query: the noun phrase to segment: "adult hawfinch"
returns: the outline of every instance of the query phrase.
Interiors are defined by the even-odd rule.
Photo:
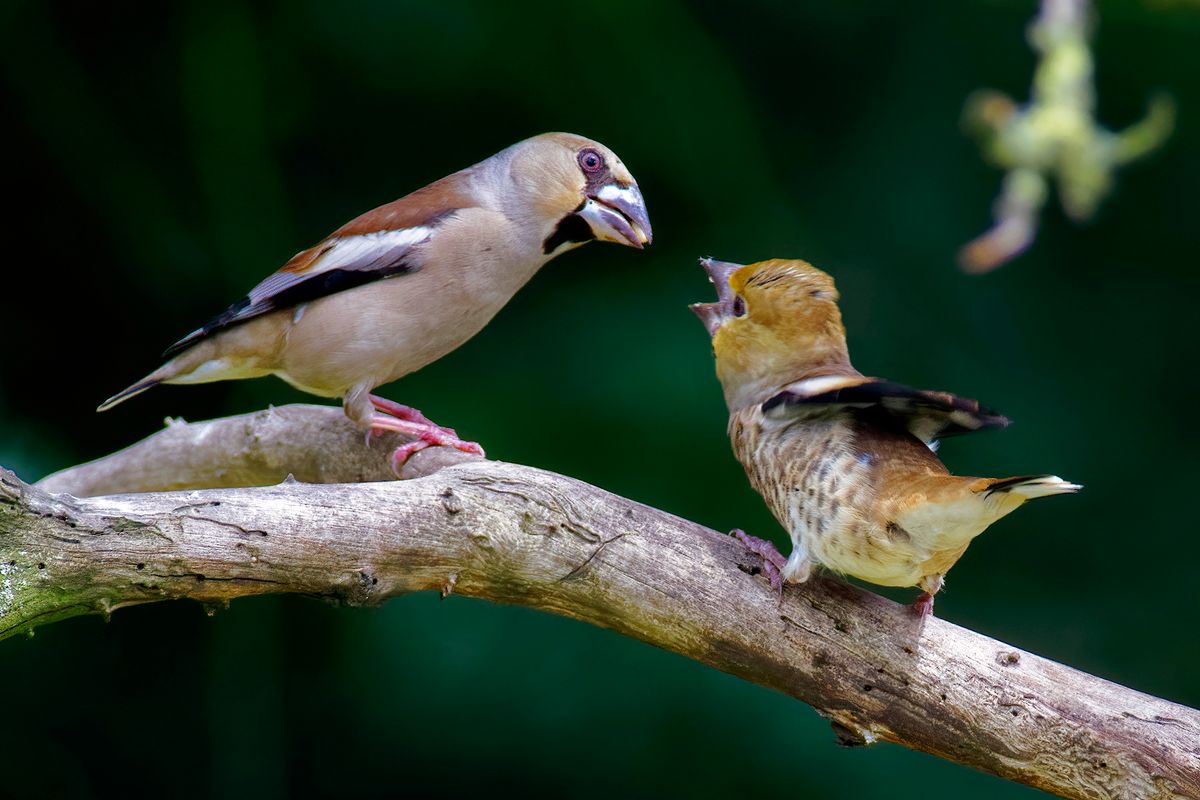
[[[415,438],[392,455],[395,468],[414,452],[430,445],[447,445],[482,454],[479,445],[459,439],[452,429],[437,426],[416,410],[373,396],[372,390],[441,358],[480,331],[523,285],[551,258],[594,239],[640,248],[651,241],[652,232],[639,186],[618,157],[604,145],[576,135],[550,132],[522,141],[481,162],[353,219],[313,247],[297,254],[235,304],[166,350],[170,360],[153,373],[101,404],[100,412],[160,383],[185,384],[276,375],[295,387],[318,396],[342,398],[346,415],[366,430],[402,432]]]

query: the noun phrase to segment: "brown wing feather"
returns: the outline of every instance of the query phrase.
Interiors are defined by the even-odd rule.
[[[476,201],[464,191],[464,183],[473,168],[468,168],[426,186],[396,200],[378,207],[359,216],[337,229],[329,238],[349,237],[385,230],[395,230],[433,224],[448,214],[460,209],[476,205]]]
[[[277,271],[258,284],[243,298],[165,351],[164,356],[170,356],[190,347],[219,331],[277,309],[291,307],[384,278],[417,270],[418,266],[408,255],[417,241],[388,242],[388,233],[424,228],[434,228],[453,213],[475,204],[461,188],[463,173],[458,173],[363,214],[343,226],[315,246],[296,254]],[[354,253],[337,261],[335,268],[321,268],[327,258],[338,258],[350,248]],[[377,242],[379,246],[360,246]]]
[[[427,241],[427,236],[418,240],[404,239],[398,242],[371,241],[369,235],[332,240],[327,248],[313,248],[319,252],[309,258],[304,267],[306,271],[277,271],[254,287],[248,294],[201,327],[167,349],[163,355],[171,356],[188,348],[220,331],[278,309],[291,308],[342,291],[391,276],[414,272],[420,267],[410,256],[414,246]],[[339,244],[349,250],[345,258],[339,258]],[[403,230],[391,233],[398,235],[409,231]],[[386,237],[389,232],[381,232],[378,236]]]

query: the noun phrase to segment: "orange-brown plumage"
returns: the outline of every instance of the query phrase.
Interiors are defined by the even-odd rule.
[[[1030,498],[1075,491],[1080,487],[1052,476],[997,479],[952,476],[934,452],[936,438],[987,428],[1002,428],[1009,422],[973,401],[943,393],[927,392],[862,375],[850,363],[833,279],[803,261],[771,260],[745,266],[703,260],[718,292],[718,302],[692,306],[711,333],[716,366],[730,412],[729,433],[734,451],[752,483],[793,539],[793,552],[785,564],[779,559],[783,579],[793,582],[805,581],[816,564],[882,585],[922,587],[927,610],[946,573],[976,535]]]

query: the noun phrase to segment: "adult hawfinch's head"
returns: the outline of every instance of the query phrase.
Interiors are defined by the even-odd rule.
[[[505,154],[514,196],[501,199],[512,218],[524,217],[543,234],[542,251],[548,257],[592,240],[610,241],[640,249],[652,241],[652,231],[641,192],[634,178],[615,153],[600,143],[569,133],[547,133],[523,141],[511,147]]]

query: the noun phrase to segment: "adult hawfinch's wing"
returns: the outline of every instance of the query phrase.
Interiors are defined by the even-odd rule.
[[[1011,423],[1009,419],[983,407],[976,401],[947,393],[920,390],[897,383],[858,376],[831,376],[809,379],[792,385],[763,404],[764,415],[770,419],[807,418],[824,418],[845,414],[887,425],[900,427],[926,443],[945,437],[986,429],[1003,429]]]
[[[167,349],[163,356],[172,356],[221,330],[278,309],[293,307],[341,291],[382,279],[414,272],[421,267],[414,257],[414,249],[429,240],[438,226],[457,211],[472,204],[448,182],[458,176],[452,176],[362,215],[344,226],[319,244],[296,255],[281,268],[254,287],[247,295],[201,327]]]

